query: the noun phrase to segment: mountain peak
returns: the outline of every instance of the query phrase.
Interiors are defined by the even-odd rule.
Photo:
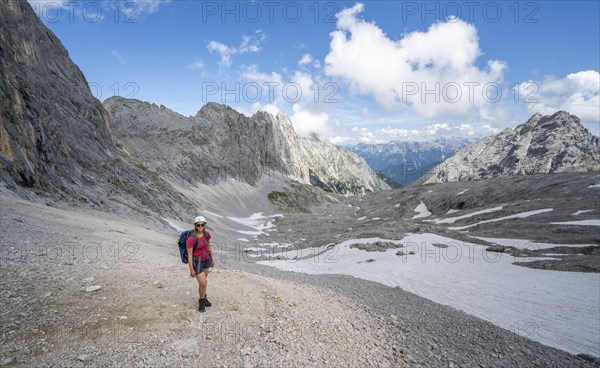
[[[564,111],[559,111],[551,115],[534,114],[527,122],[511,130],[507,129],[495,136],[486,138],[457,152],[455,156],[434,168],[432,174],[425,183],[432,183],[440,181],[454,181],[480,179],[501,176],[527,175],[537,173],[548,173],[570,171],[595,171],[600,170],[600,153],[599,138],[592,135],[581,123],[579,118]]]

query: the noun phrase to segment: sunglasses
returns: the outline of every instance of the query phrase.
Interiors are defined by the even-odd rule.
[[[195,224],[196,227],[205,226],[205,224]]]

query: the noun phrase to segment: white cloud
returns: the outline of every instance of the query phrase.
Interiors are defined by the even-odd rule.
[[[231,48],[226,45],[216,41],[210,41],[207,47],[209,51],[213,52],[214,51],[220,54],[221,59],[219,65],[223,67],[230,67],[232,61],[231,56],[236,53],[236,49]]]
[[[600,72],[593,70],[589,70],[570,74],[561,79],[556,79],[549,77],[540,82],[532,81],[524,82],[518,85],[517,91],[519,99],[524,102],[527,108],[528,112],[532,114],[538,112],[544,114],[552,114],[559,110],[564,110],[577,116],[587,123],[596,123],[600,121]]]
[[[298,135],[304,136],[315,133],[324,136],[331,134],[328,128],[329,114],[325,112],[315,112],[308,109],[306,104],[302,103],[293,104],[293,115],[291,116],[291,120],[294,126],[294,129]]]
[[[280,73],[274,72],[269,73],[261,72],[255,64],[246,68],[242,73],[242,77],[250,81],[256,82],[260,84],[263,84],[267,85],[272,84],[276,84],[280,85],[283,84],[283,79]]]
[[[312,75],[304,72],[295,72],[291,81],[295,87],[294,89],[299,89],[301,96],[298,102],[293,105],[293,115],[291,119],[294,124],[296,132],[301,135],[307,135],[314,132],[324,136],[331,135],[331,130],[329,126],[329,122],[330,116],[328,112],[328,106],[315,94],[319,93],[320,84],[315,81]],[[295,96],[285,96],[289,99]]]
[[[254,101],[249,111],[255,112],[259,110],[263,110],[275,115],[280,111],[289,112],[291,105],[291,113],[288,114],[294,126],[295,132],[304,137],[313,132],[327,137],[331,132],[329,126],[329,114],[325,105],[319,101],[315,102],[316,82],[310,74],[303,72],[295,72],[290,80],[276,72],[266,73],[259,70],[257,66],[253,65],[242,71],[241,77],[250,83],[254,83],[253,87],[247,89],[252,91],[252,98],[255,94],[254,89],[259,88],[262,97],[260,103]],[[243,84],[240,89],[244,89]]]
[[[397,140],[403,140],[412,138],[421,134],[420,130],[412,129],[390,128],[385,128],[377,130],[379,134],[387,138],[388,141]]]
[[[354,137],[358,136],[358,141],[361,143],[368,143],[372,144],[381,143],[386,143],[376,138],[375,134],[368,129],[364,127],[352,127],[351,132],[356,136]]]
[[[334,136],[336,137],[332,137],[328,138],[330,142],[336,145],[340,145],[346,142],[352,141],[353,139],[354,138],[343,136]]]
[[[207,47],[210,52],[217,52],[221,58],[219,64],[221,67],[228,68],[231,66],[232,60],[232,56],[237,54],[254,53],[261,51],[262,49],[259,45],[266,39],[266,35],[262,30],[258,30],[252,35],[242,35],[240,46],[236,47],[226,45],[216,41],[210,41]]]
[[[193,70],[199,70],[204,68],[204,63],[202,60],[198,60],[188,65],[187,66],[188,69]]]
[[[122,65],[126,65],[127,63],[125,59],[115,50],[112,50],[112,56]]]
[[[160,6],[171,2],[171,0],[129,0],[123,3],[119,3],[120,8],[122,12],[133,20],[137,19],[137,16],[142,15],[150,14],[158,11]]]
[[[481,55],[476,28],[472,25],[456,19],[431,25],[425,33],[417,31],[406,34],[399,40],[390,39],[375,23],[369,23],[357,17],[365,7],[361,4],[357,4],[351,8],[343,10],[337,14],[337,30],[331,33],[330,51],[325,59],[327,75],[340,78],[349,84],[355,93],[373,96],[378,103],[390,110],[410,108],[420,116],[430,119],[452,117],[463,118],[478,113],[479,109],[489,104],[489,100],[494,98],[494,89],[488,90],[490,86],[500,85],[506,65],[503,61],[489,60],[485,69],[480,69],[475,60]]]
[[[305,65],[309,64],[313,62],[313,58],[312,55],[307,53],[308,54],[304,54],[300,61],[297,63],[300,65]]]
[[[247,107],[241,106],[235,107],[235,110],[247,116],[251,116],[260,111],[264,111],[274,116],[280,113],[281,111],[276,105],[271,103],[263,105],[258,102],[256,102]]]
[[[488,124],[477,125],[465,123],[435,123],[416,129],[407,129],[390,127],[375,129],[372,130],[364,127],[360,128],[356,127],[352,129],[352,132],[357,135],[360,142],[367,143],[384,143],[392,141],[429,141],[443,136],[448,137],[462,136],[473,137],[481,137],[496,134],[501,130]]]

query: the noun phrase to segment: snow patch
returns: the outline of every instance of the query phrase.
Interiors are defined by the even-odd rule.
[[[553,222],[550,224],[561,225],[569,225],[590,226],[600,226],[600,219],[592,219],[588,220],[571,221],[563,222]]]
[[[494,212],[501,210],[504,206],[498,206],[500,207],[496,207],[482,210],[460,216],[447,218],[443,219],[438,219],[428,220],[437,224],[450,223],[454,223],[455,221],[483,214]]]
[[[554,248],[559,246],[566,247],[573,247],[571,248],[594,246],[594,244],[562,244],[544,243],[538,242],[522,239],[500,238],[481,237],[477,236],[470,236],[473,238],[482,240],[502,246],[511,246],[520,249],[534,250]]]
[[[182,232],[186,230],[178,225],[172,221],[166,218],[162,218],[163,220],[167,222],[169,226],[173,228],[175,230],[179,232]]]
[[[579,210],[571,214],[573,216],[577,216],[584,213],[594,211],[592,210]]]
[[[502,221],[504,220],[516,218],[526,218],[535,215],[547,212],[554,211],[550,208],[548,209],[544,209],[524,212],[520,213],[499,218],[486,220],[473,224],[465,226],[457,227],[448,227],[448,229],[455,230],[461,230],[482,224],[492,222]]]
[[[417,212],[419,213],[411,218],[413,219],[429,217],[432,213],[430,212],[422,200],[421,203],[416,207],[414,211]]]
[[[228,216],[227,218],[237,223],[253,229],[253,231],[243,230],[234,230],[242,234],[256,236],[267,233],[263,230],[271,228],[275,226],[272,223],[271,219],[278,217],[283,217],[283,215],[279,214],[264,216],[262,212],[258,213],[254,213],[249,217],[244,218],[230,217]]]

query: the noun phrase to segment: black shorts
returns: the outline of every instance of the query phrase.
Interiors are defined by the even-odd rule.
[[[194,270],[197,274],[201,273],[206,269],[210,268],[211,264],[211,260],[210,258],[204,261],[201,261],[200,258],[193,258],[193,264]]]

